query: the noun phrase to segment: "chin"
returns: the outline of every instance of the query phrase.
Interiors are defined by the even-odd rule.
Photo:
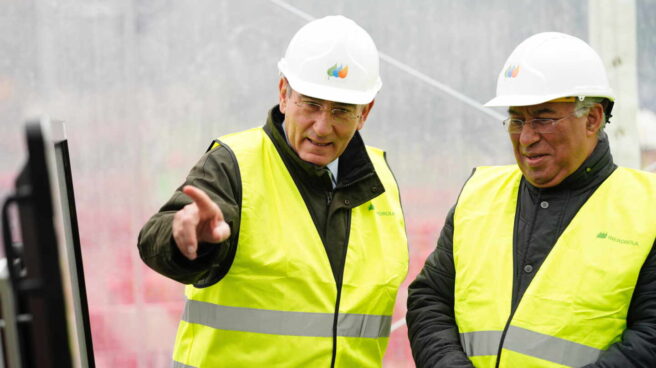
[[[309,155],[309,157],[306,155],[302,156],[300,156],[302,160],[307,161],[305,162],[311,163],[318,166],[323,166],[327,165],[330,161],[327,161],[326,159],[318,157],[313,155]]]
[[[523,175],[527,181],[536,187],[543,187],[550,180],[548,180],[542,175],[535,175],[535,173],[532,174],[530,169],[528,170],[521,170],[523,171]]]
[[[544,178],[546,177],[533,177],[529,181],[527,177],[527,180],[536,187],[541,188],[546,188],[555,186],[561,183],[562,179],[560,180],[554,177]]]

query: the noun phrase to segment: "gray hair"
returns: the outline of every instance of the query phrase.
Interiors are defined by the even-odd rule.
[[[578,99],[577,98],[574,111],[577,111],[575,115],[577,117],[581,117],[586,113],[596,104],[602,104],[602,121],[600,129],[598,131],[598,136],[600,136],[604,129],[607,122],[606,119],[605,109],[602,103],[605,99],[604,97],[586,97],[582,100]]]

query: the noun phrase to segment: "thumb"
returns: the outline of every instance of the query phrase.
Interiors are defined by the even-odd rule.
[[[212,242],[219,243],[224,241],[229,238],[231,233],[229,225],[225,221],[221,220],[214,223],[213,227],[211,232]]]

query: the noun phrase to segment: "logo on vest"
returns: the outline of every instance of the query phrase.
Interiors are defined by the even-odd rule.
[[[368,211],[373,211],[379,216],[393,216],[395,215],[394,211],[376,211],[376,209],[372,202],[368,207]]]
[[[607,232],[599,232],[596,237],[600,239],[606,239],[620,244],[624,244],[634,246],[639,246],[639,243],[633,240],[621,239],[608,234]]]

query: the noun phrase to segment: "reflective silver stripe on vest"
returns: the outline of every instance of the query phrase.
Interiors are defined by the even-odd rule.
[[[504,349],[514,351],[529,356],[568,366],[577,367],[596,362],[602,351],[588,346],[560,338],[539,333],[514,326],[509,326],[504,341]],[[497,355],[501,338],[502,331],[477,331],[477,332],[460,333],[461,343],[464,350],[468,356]]]
[[[227,330],[282,335],[322,337],[332,337],[334,313],[314,313],[281,311],[222,306],[193,300],[187,300],[182,320],[191,323],[199,324],[213,328]],[[339,314],[337,329],[337,336],[350,337],[377,338],[389,336],[391,324],[391,316],[356,314]]]
[[[547,335],[514,326],[509,326],[504,342],[504,348],[510,350],[526,355],[568,366],[578,367],[595,362],[603,351],[601,350],[557,337]]]
[[[172,368],[196,368],[196,367],[188,365],[175,361],[173,361],[171,367]]]
[[[461,344],[466,354],[471,357],[473,356],[496,355],[498,354],[499,347],[501,339],[502,331],[478,331],[476,332],[460,333]]]

